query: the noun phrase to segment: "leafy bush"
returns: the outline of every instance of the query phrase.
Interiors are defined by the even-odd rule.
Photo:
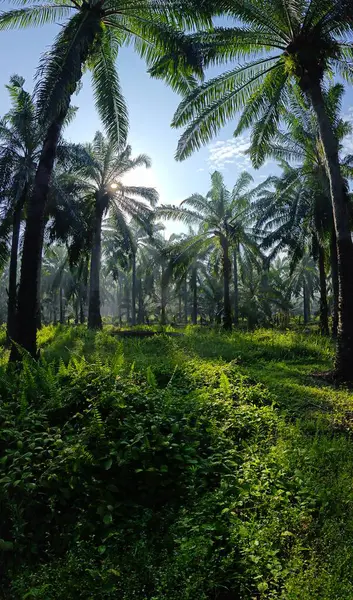
[[[259,333],[228,336],[196,331],[181,339],[162,336],[140,340],[118,340],[107,333],[91,334],[83,328],[57,328],[41,332],[42,358],[38,364],[26,360],[22,373],[0,371],[0,558],[3,595],[9,599],[120,599],[181,600],[276,598],[329,598],[320,591],[333,589],[336,598],[350,589],[347,575],[327,580],[327,568],[319,563],[320,550],[315,543],[319,531],[323,531],[322,542],[338,548],[333,561],[337,565],[340,546],[332,531],[339,515],[347,515],[346,504],[353,461],[353,452],[341,435],[336,445],[324,421],[319,431],[313,420],[289,424],[278,409],[278,397],[257,381],[249,379],[239,365],[239,352],[248,357],[261,351],[264,340],[275,346],[275,337]],[[316,341],[280,336],[278,345],[288,346],[290,355],[297,360],[303,351],[317,355]],[[338,449],[344,456],[340,464],[340,485],[332,486],[334,497],[327,494],[327,477],[332,477]],[[298,585],[308,577],[317,591],[312,597],[307,584]]]

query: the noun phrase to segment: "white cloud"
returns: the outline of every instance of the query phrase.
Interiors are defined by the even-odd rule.
[[[206,170],[203,168],[199,168],[198,167],[197,172],[203,172]]]
[[[236,164],[241,169],[249,168],[251,164],[249,157],[245,155],[245,151],[249,148],[250,140],[248,136],[241,136],[237,138],[233,138],[223,141],[220,140],[211,144],[208,148],[209,152],[208,164],[210,170],[224,170],[229,164]]]

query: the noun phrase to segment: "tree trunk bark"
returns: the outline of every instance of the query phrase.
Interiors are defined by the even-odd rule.
[[[136,257],[135,253],[133,253],[132,260],[132,289],[131,287],[132,295],[132,326],[136,326]]]
[[[52,295],[53,311],[53,316],[54,324],[56,327],[57,323],[57,302],[56,291],[53,291]]]
[[[16,321],[17,299],[17,279],[18,257],[18,251],[22,209],[26,198],[25,195],[22,201],[15,208],[13,216],[13,223],[10,258],[9,273],[8,303],[7,324],[7,339],[10,340],[15,339],[16,335]]]
[[[221,242],[223,257],[222,255],[223,269],[223,326],[225,330],[230,331],[232,330],[232,316],[231,311],[230,290],[231,268],[231,263],[229,257],[229,245],[228,241],[225,236],[221,236],[220,241]]]
[[[303,289],[303,315],[304,325],[307,325],[309,321],[310,317],[310,301],[306,282],[304,282]]]
[[[126,314],[127,324],[130,324],[130,292],[128,283],[126,283],[126,287],[125,289],[126,295],[125,293],[126,303]]]
[[[320,82],[312,84],[308,91],[318,120],[320,134],[324,149],[327,169],[329,179],[337,245],[339,291],[337,344],[335,362],[335,374],[338,379],[349,381],[353,381],[353,313],[352,309],[353,287],[353,248],[349,215],[347,191],[341,174],[338,151],[338,143],[334,133],[332,124],[325,108]]]
[[[196,267],[193,267],[191,277],[191,286],[193,294],[192,318],[192,323],[193,325],[197,325],[198,306],[197,291],[197,271]]]
[[[338,322],[338,307],[339,289],[338,266],[336,236],[334,231],[332,231],[330,243],[330,257],[331,273],[332,287],[333,297],[332,320],[332,336],[335,340],[337,338]]]
[[[17,323],[15,341],[35,358],[37,357],[37,345],[36,340],[38,317],[38,294],[40,287],[40,277],[45,219],[45,211],[50,181],[59,138],[66,110],[49,126],[42,150],[35,178],[33,191],[28,204],[27,216],[22,255],[20,284],[18,295],[18,304]],[[10,361],[17,361],[20,357],[17,346],[13,345],[10,356]]]
[[[63,325],[65,321],[64,309],[63,290],[62,286],[60,284],[59,295],[59,316],[60,324]]]
[[[79,308],[80,302],[78,296],[75,300],[74,298],[74,302],[75,320],[75,325],[78,325],[79,321]]]
[[[162,325],[166,325],[167,320],[166,319],[166,302],[167,304],[166,293],[167,289],[164,274],[164,261],[162,261],[161,274],[161,323]]]
[[[324,250],[319,243],[318,258],[319,268],[320,290],[320,329],[321,335],[329,336],[328,314],[327,291],[326,279],[325,266],[325,255]]]
[[[95,215],[94,231],[93,236],[93,242],[91,252],[90,277],[89,296],[88,323],[88,329],[102,329],[102,322],[100,310],[100,279],[101,257],[101,236],[102,220],[103,216],[101,207],[99,205],[99,200],[97,200]]]
[[[185,277],[184,286],[184,320],[186,326],[188,322],[188,292],[187,277]]]
[[[85,322],[84,304],[84,299],[83,301],[82,292],[80,295],[79,301],[80,319],[80,324],[84,324]]]
[[[141,278],[139,278],[138,285],[138,323],[143,325],[144,321],[144,312],[143,293],[143,289],[142,282]]]
[[[182,295],[179,289],[178,298],[178,320],[180,324],[182,320]]]
[[[118,275],[117,289],[117,293],[118,317],[118,321],[121,326],[122,320],[122,289],[121,282],[119,277]]]
[[[237,253],[237,249],[233,249],[233,274],[234,296],[234,325],[237,327],[239,324],[239,293],[238,274]]]

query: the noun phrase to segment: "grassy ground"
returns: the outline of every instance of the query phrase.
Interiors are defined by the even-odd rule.
[[[40,332],[41,360],[38,366],[28,361],[21,375],[5,371],[6,352],[0,374],[1,405],[0,462],[0,545],[3,597],[16,599],[103,598],[166,600],[246,599],[325,600],[353,599],[353,394],[345,389],[334,389],[311,375],[331,367],[332,348],[329,342],[316,336],[260,330],[253,333],[221,334],[206,330],[187,329],[183,337],[158,336],[145,339],[120,339],[111,335],[112,329],[94,335],[81,328],[46,327]]]

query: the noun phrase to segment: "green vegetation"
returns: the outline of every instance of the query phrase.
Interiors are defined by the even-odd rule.
[[[15,9],[0,11],[0,31],[60,23],[56,38],[41,59],[33,92],[26,91],[23,77],[13,74],[7,87],[11,106],[0,122],[0,597],[6,600],[109,600],[349,600],[353,598],[353,499],[352,390],[329,385],[353,382],[353,197],[349,190],[353,164],[346,138],[353,131],[341,108],[345,85],[353,82],[353,0],[85,0],[11,1]],[[248,154],[255,169],[271,158],[279,169],[269,177],[237,172],[231,185],[218,170],[211,174],[210,190],[205,195],[194,189],[178,206],[158,205],[159,191],[125,179],[137,168],[152,165],[147,154],[134,155],[128,142],[129,112],[118,77],[121,49],[129,45],[143,59],[150,75],[161,79],[182,96],[171,125],[184,128],[175,157],[181,161],[210,140],[236,116],[234,136],[250,131]],[[105,133],[97,132],[91,144],[68,144],[61,136],[78,110],[70,105],[86,70],[91,72],[94,100]],[[176,219],[189,228],[167,239],[160,219]],[[134,91],[147,111],[137,77]],[[208,67],[222,70],[208,79]]]
[[[95,599],[204,600],[212,598],[327,600],[353,598],[352,568],[353,490],[353,447],[351,442],[352,394],[344,389],[335,390],[313,377],[311,373],[329,368],[334,353],[329,341],[314,335],[260,329],[252,333],[220,333],[204,328],[186,328],[183,336],[122,339],[113,335],[114,327],[94,334],[83,327],[50,326],[39,331],[40,361],[24,358],[22,371],[6,370],[7,352],[4,348],[0,376],[0,445],[0,514],[1,593],[5,599]]]

